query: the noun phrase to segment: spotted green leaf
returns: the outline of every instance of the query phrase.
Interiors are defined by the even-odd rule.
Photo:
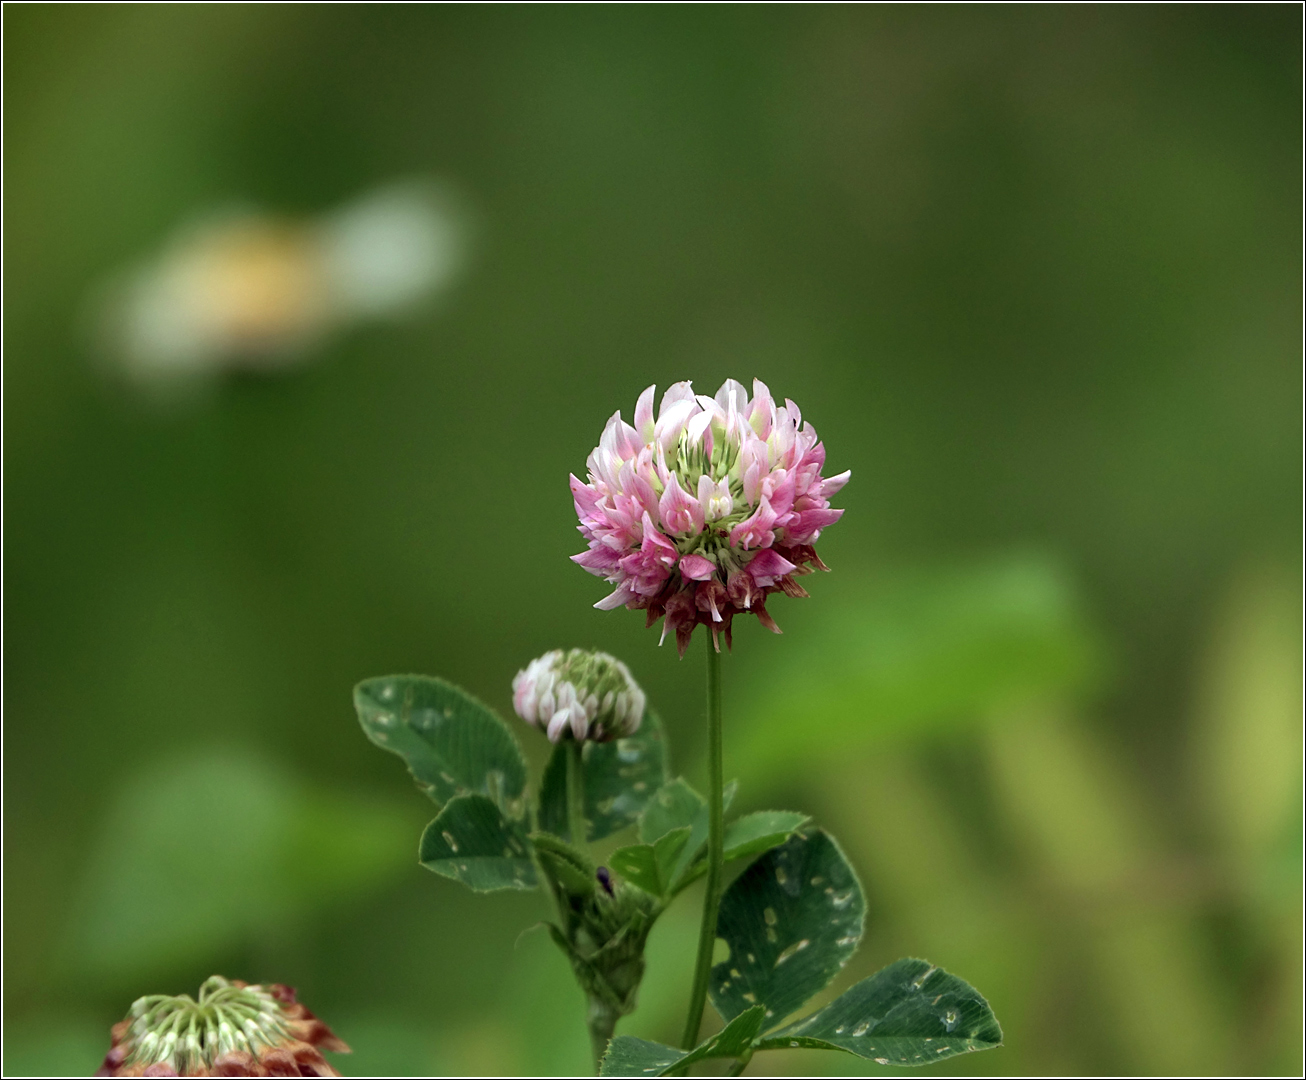
[[[800,833],[762,855],[732,883],[721,899],[717,934],[729,947],[729,958],[712,969],[710,986],[711,1002],[724,1017],[733,1018],[758,1003],[766,1006],[766,1020],[777,1023],[822,989],[852,956],[862,932],[866,904],[855,873],[831,836],[817,829],[807,835]]]
[[[666,751],[661,722],[652,709],[647,709],[640,727],[634,735],[604,743],[585,742],[582,753],[584,784],[584,809],[589,841],[597,841],[622,830],[635,822],[666,779]],[[569,839],[566,798],[566,747],[560,744],[554,748],[546,766],[540,789],[538,823],[541,830]]]
[[[413,675],[372,678],[361,682],[354,690],[354,703],[364,732],[373,743],[403,758],[419,787],[439,806],[460,795],[476,793],[490,797],[512,819],[522,819],[525,809],[523,796],[527,773],[525,761],[511,731],[493,711],[454,685],[437,678]]]
[[[600,1077],[646,1077],[663,1076],[674,1070],[678,1071],[698,1061],[708,1058],[737,1057],[749,1051],[763,1024],[765,1011],[761,1005],[737,1016],[719,1032],[690,1051],[680,1049],[630,1036],[620,1036],[612,1040],[601,1064]]]
[[[691,833],[690,826],[683,826],[661,836],[652,844],[632,845],[618,849],[609,858],[610,867],[627,880],[654,896],[667,897],[674,880],[674,874],[680,856]]]
[[[919,959],[901,959],[859,983],[818,1012],[779,1031],[761,1041],[758,1048],[806,1047],[844,1050],[882,1064],[910,1066],[924,1065],[966,1052],[993,1048],[1002,1044],[1002,1031],[987,1001],[969,983],[927,962]]]
[[[422,865],[443,876],[459,881],[478,892],[506,889],[530,889],[536,886],[537,880],[528,842],[519,825],[506,819],[492,800],[480,793],[453,797],[424,831],[419,846],[419,860]]]

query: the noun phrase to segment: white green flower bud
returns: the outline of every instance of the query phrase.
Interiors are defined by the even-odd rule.
[[[642,722],[646,697],[624,663],[603,652],[573,649],[567,652],[555,650],[534,660],[515,676],[513,683],[515,712],[526,722],[544,728],[549,739],[556,743],[568,736],[576,740],[605,741],[634,734]]]

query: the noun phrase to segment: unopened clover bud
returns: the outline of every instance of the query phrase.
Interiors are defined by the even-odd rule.
[[[544,728],[550,741],[556,743],[569,736],[578,741],[588,740],[602,742],[633,734],[642,723],[646,697],[624,663],[603,652],[573,649],[567,652],[554,650],[530,662],[513,680],[514,709],[525,722]]]
[[[350,1048],[295,998],[295,990],[282,984],[257,985],[213,976],[201,985],[197,1001],[188,995],[153,995],[137,999],[126,1018],[113,1026],[111,1048],[96,1076],[340,1076],[323,1057],[319,1048],[346,1053]]]

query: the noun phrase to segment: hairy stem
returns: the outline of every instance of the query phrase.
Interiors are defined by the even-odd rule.
[[[584,802],[582,742],[569,738],[564,742],[567,748],[566,769],[566,785],[568,824],[571,843],[582,848],[586,841],[586,833],[584,813]]]
[[[709,820],[707,877],[694,979],[691,990],[689,1010],[681,1045],[687,1050],[696,1045],[705,1004],[715,942],[723,858],[723,787],[720,655],[715,649],[712,635],[705,635],[708,647],[707,690],[708,753],[709,763]]]

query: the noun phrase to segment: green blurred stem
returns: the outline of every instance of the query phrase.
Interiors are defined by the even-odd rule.
[[[715,942],[723,859],[723,786],[720,654],[716,649],[712,634],[707,634],[708,657],[707,674],[707,707],[709,774],[709,820],[707,878],[694,980],[692,985],[688,1017],[681,1042],[684,1049],[692,1049],[697,1043],[705,1004]]]
[[[568,822],[571,843],[582,848],[586,841],[586,835],[584,811],[583,764],[582,753],[583,745],[580,741],[567,737],[566,784]]]
[[[587,1017],[587,1022],[595,1064],[595,1075],[599,1073],[602,1061],[613,1034],[618,1017],[618,1012],[605,1002],[591,997]]]

